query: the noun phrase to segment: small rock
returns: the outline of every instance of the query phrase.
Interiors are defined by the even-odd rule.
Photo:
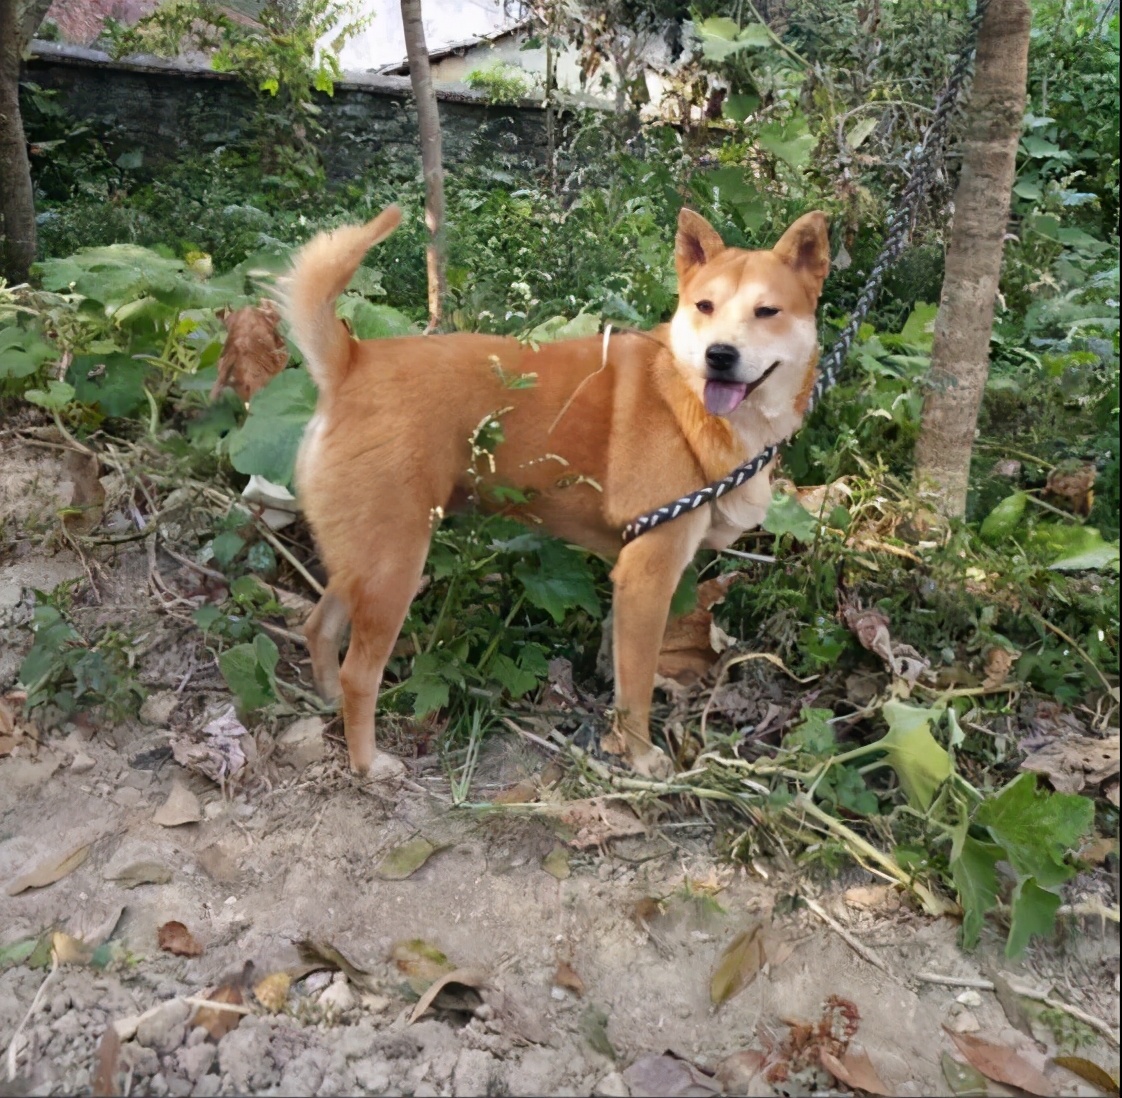
[[[148,1017],[143,1019],[137,1026],[136,1035],[137,1044],[161,1052],[171,1052],[181,1044],[185,1035],[187,1019],[191,1011],[191,1006],[180,1000],[172,1000],[163,1004]]]
[[[630,1098],[631,1091],[620,1072],[612,1072],[599,1081],[592,1089],[592,1095],[596,1098]]]
[[[971,988],[964,991],[956,997],[956,1002],[965,1006],[973,1008],[979,1007],[982,1002],[981,996],[977,990]]]
[[[340,973],[332,983],[320,995],[317,1001],[321,1007],[334,1009],[341,1013],[351,1010],[357,1005],[356,996],[346,981],[346,977]],[[339,976],[343,977],[340,981]]]
[[[322,760],[326,752],[326,746],[323,739],[324,721],[317,717],[307,717],[295,722],[282,734],[277,742],[278,752],[283,762],[300,769]]]
[[[484,1050],[465,1048],[460,1053],[453,1070],[453,1095],[457,1098],[479,1098],[505,1090],[505,1081],[502,1077],[500,1062],[492,1055]]]
[[[202,815],[198,798],[181,781],[175,780],[165,802],[156,812],[153,817],[154,822],[164,827],[173,827],[201,821]]]
[[[384,1012],[388,1007],[390,1003],[388,997],[371,992],[364,992],[361,996],[361,1004],[364,1009],[371,1013],[379,1014]]]
[[[79,752],[74,757],[71,763],[70,768],[73,773],[79,774],[87,772],[95,767],[95,760],[83,752]]]
[[[217,1054],[217,1049],[214,1044],[206,1043],[200,1043],[181,1048],[176,1052],[176,1061],[179,1069],[192,1083],[207,1073],[213,1064]],[[203,1027],[196,1027],[197,1031]]]
[[[171,690],[167,690],[150,695],[141,706],[139,713],[140,718],[147,723],[160,726],[165,725],[181,700],[180,695]]]
[[[197,1080],[192,1091],[193,1098],[216,1098],[219,1094],[224,1092],[221,1077],[216,1074],[207,1074]]]
[[[149,1084],[148,1093],[156,1098],[162,1098],[169,1093],[168,1083],[166,1078],[162,1072],[157,1072],[152,1078]]]
[[[168,1092],[169,1098],[185,1098],[192,1093],[192,1083],[188,1080],[177,1076],[173,1076],[167,1080]]]
[[[134,808],[143,801],[143,794],[137,789],[130,786],[123,786],[114,791],[111,799],[116,804],[124,808]]]
[[[981,1028],[980,1024],[972,1012],[967,1010],[963,1010],[951,1021],[950,1026],[953,1031],[957,1033],[973,1033],[978,1032]]]

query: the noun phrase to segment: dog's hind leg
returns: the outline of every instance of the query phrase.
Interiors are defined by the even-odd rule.
[[[305,623],[304,634],[312,664],[313,676],[317,692],[328,703],[337,703],[341,696],[339,652],[344,632],[349,621],[348,610],[335,585],[329,582],[327,589]]]
[[[384,547],[387,556],[354,582],[350,591],[351,637],[340,675],[343,700],[344,730],[352,769],[361,774],[400,771],[401,763],[376,750],[375,713],[382,677],[412,600],[418,588],[429,546],[429,523],[426,515],[422,526],[408,519],[395,522],[393,528],[371,531],[371,541]]]
[[[673,595],[681,576],[694,555],[710,521],[708,508],[683,516],[640,537],[623,549],[613,570],[613,659],[615,675],[615,712],[613,730],[600,741],[604,751],[624,756],[638,772],[664,778],[672,771],[670,761],[650,741],[649,719],[654,680]]]

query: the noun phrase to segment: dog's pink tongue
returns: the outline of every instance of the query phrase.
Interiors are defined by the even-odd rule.
[[[744,383],[707,380],[704,389],[704,401],[707,412],[716,415],[728,415],[739,405],[746,395],[748,385]]]

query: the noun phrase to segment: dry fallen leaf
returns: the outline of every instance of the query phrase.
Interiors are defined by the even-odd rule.
[[[1117,1094],[1119,1089],[1119,1079],[1098,1064],[1083,1057],[1071,1055],[1053,1057],[1053,1063],[1072,1072],[1092,1085],[1111,1095]]]
[[[98,1046],[95,1069],[91,1083],[91,1098],[116,1098],[120,1093],[118,1082],[118,1071],[121,1042],[114,1027],[110,1024],[106,1029]]]
[[[1057,1093],[1051,1081],[1035,1068],[1025,1061],[1017,1050],[968,1034],[958,1034],[943,1026],[946,1032],[962,1054],[976,1069],[988,1078],[1017,1087],[1031,1094],[1049,1098]]]
[[[840,1059],[824,1048],[819,1049],[820,1060],[824,1068],[838,1080],[854,1089],[876,1095],[888,1096],[896,1093],[894,1089],[890,1088],[881,1080],[865,1050],[861,1046],[850,1044]]]
[[[255,984],[253,989],[255,997],[265,1009],[273,1013],[279,1012],[285,1004],[292,981],[292,977],[288,972],[278,971],[268,975]]]
[[[553,985],[573,992],[578,997],[582,995],[585,989],[584,982],[569,963],[565,961],[560,961],[557,966],[553,979]]]
[[[144,884],[162,884],[170,882],[173,875],[171,869],[159,862],[146,860],[133,863],[123,867],[113,876],[106,878],[126,889],[131,889]]]
[[[662,1098],[705,1098],[722,1093],[720,1084],[691,1063],[667,1051],[663,1055],[649,1054],[640,1057],[621,1074],[633,1095],[656,1095]]]
[[[377,875],[385,880],[405,880],[421,868],[438,848],[421,835],[416,837],[392,849],[381,861],[376,870]]]
[[[542,869],[547,873],[558,880],[563,880],[569,877],[571,872],[569,861],[569,851],[563,846],[557,843],[542,861]]]
[[[710,997],[713,1005],[720,1006],[752,982],[767,959],[765,952],[765,927],[759,922],[737,935],[723,953],[710,980]]]
[[[253,744],[245,727],[237,718],[234,707],[231,703],[201,729],[200,738],[184,735],[172,736],[170,743],[175,761],[186,768],[198,772],[220,784],[228,780],[241,771],[247,764],[246,744]]]
[[[213,1006],[203,1006],[198,1008],[191,1022],[192,1027],[203,1027],[213,1041],[217,1042],[240,1023],[243,1014],[239,1011],[227,1010]],[[225,984],[207,993],[205,998],[213,1003],[223,1003],[242,1007],[244,999],[240,988],[232,984]]]
[[[570,845],[578,849],[585,849],[600,846],[614,838],[626,837],[645,833],[646,829],[640,820],[629,810],[600,798],[569,802],[563,806],[559,814],[561,821],[577,833],[569,841]]]
[[[420,938],[395,943],[391,950],[391,958],[398,969],[407,979],[411,988],[419,995],[429,988],[434,981],[456,969],[443,952]]]
[[[193,936],[182,922],[172,920],[159,927],[158,932],[158,943],[160,949],[178,956],[191,957],[201,956],[204,952],[204,948]]]
[[[1006,682],[1021,652],[1010,650],[996,644],[988,648],[984,655],[984,672],[983,687],[991,689],[999,687]]]
[[[1051,500],[1078,515],[1085,516],[1089,515],[1093,505],[1094,497],[1093,487],[1097,477],[1097,470],[1094,464],[1074,460],[1062,462],[1049,473],[1044,492]]]
[[[456,969],[442,976],[431,984],[415,1005],[409,1019],[409,1024],[415,1023],[432,1007],[439,996],[455,986],[468,989],[476,993],[474,997],[477,1003],[483,1002],[477,992],[487,984],[486,974],[480,970],[470,969]],[[462,1009],[465,1004],[461,991],[452,1005],[452,1009]]]
[[[323,969],[342,971],[359,990],[374,992],[379,991],[379,983],[371,973],[360,968],[335,946],[329,942],[319,940],[305,939],[295,943],[301,959],[308,966],[307,972]]]
[[[1058,792],[1079,793],[1086,786],[1095,786],[1118,775],[1120,764],[1120,735],[1116,732],[1112,736],[1104,739],[1079,735],[1069,735],[1051,740],[1029,755],[1020,765],[1021,769],[1045,775]]]
[[[911,686],[930,668],[930,661],[913,647],[893,640],[890,633],[890,621],[883,611],[876,608],[865,609],[855,605],[844,605],[838,614],[847,628],[855,635],[862,646],[880,657],[892,674]]]
[[[92,844],[86,843],[70,850],[60,857],[56,855],[48,856],[33,869],[10,882],[6,888],[7,895],[14,896],[28,889],[45,887],[63,878],[80,866],[89,854]]]
[[[902,905],[901,897],[897,886],[888,884],[876,884],[849,888],[844,894],[844,901],[849,906],[864,910],[886,913],[899,910]]]
[[[524,779],[501,791],[492,798],[492,803],[502,805],[530,803],[535,803],[539,798],[537,784],[529,779]]]

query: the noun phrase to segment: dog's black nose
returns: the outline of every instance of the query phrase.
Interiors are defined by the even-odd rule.
[[[713,370],[723,372],[731,370],[738,364],[740,356],[737,348],[728,344],[713,344],[707,348],[705,356],[706,365]]]

